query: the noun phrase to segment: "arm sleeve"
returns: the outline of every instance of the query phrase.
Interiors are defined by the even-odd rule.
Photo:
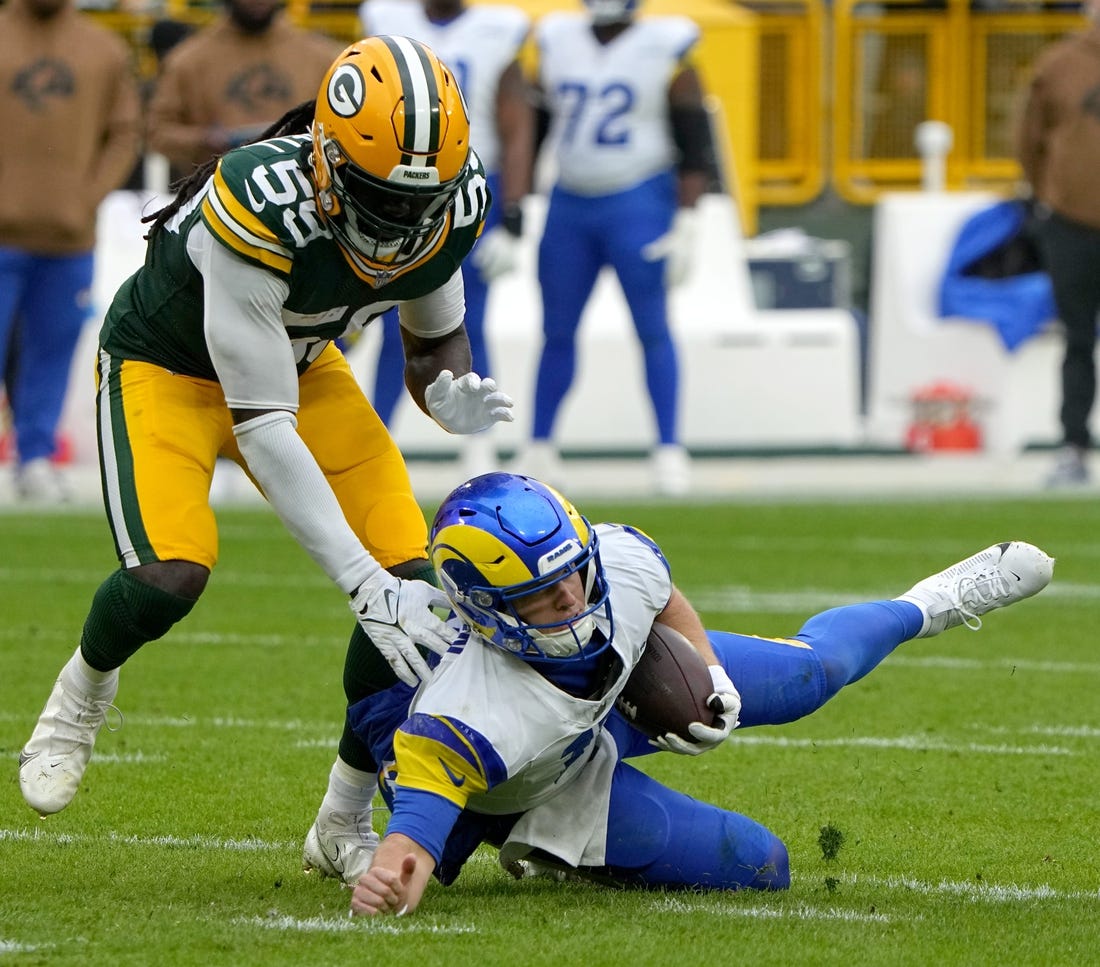
[[[267,411],[233,427],[243,458],[283,524],[337,586],[349,594],[382,568],[353,533],[332,490],[311,452],[297,433],[294,414],[298,406],[298,384],[293,351],[280,317],[288,285],[270,272],[244,262],[220,245],[203,225],[196,225],[188,238],[188,253],[203,275],[206,340],[229,408]]]
[[[245,262],[220,244],[202,223],[192,229],[188,239],[188,253],[204,279],[204,324],[207,347],[230,409],[280,409],[296,413],[298,406],[298,379],[293,350],[282,321],[281,309],[289,290],[288,284],[273,273]]]
[[[417,336],[428,339],[442,337],[454,331],[463,323],[465,314],[464,289],[461,272],[457,269],[450,279],[440,287],[422,297],[401,303],[399,313],[402,327]]]
[[[284,411],[273,411],[236,425],[234,430],[241,453],[268,500],[288,530],[336,585],[349,594],[382,568],[367,551],[351,529],[335,496],[313,456],[297,433],[294,415]]]
[[[393,812],[386,828],[386,834],[399,833],[406,835],[429,853],[438,867],[441,861],[445,844],[450,833],[461,812],[461,807],[441,796],[419,789],[399,788],[394,797]]]

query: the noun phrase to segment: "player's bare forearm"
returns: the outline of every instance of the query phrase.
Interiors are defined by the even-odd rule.
[[[710,644],[701,620],[693,607],[679,589],[674,587],[669,601],[664,610],[654,620],[673,628],[685,636],[700,654],[708,665],[718,664],[718,660]]]
[[[383,914],[402,915],[416,910],[435,865],[432,856],[412,839],[402,834],[388,834],[382,841],[374,855],[370,869],[360,879],[354,888],[351,903],[351,914],[373,916]]]
[[[430,416],[425,403],[425,392],[442,370],[449,370],[456,378],[471,371],[472,361],[468,338],[464,325],[439,339],[422,339],[402,329],[402,336],[406,361],[404,374],[406,387],[413,399],[423,412]]]

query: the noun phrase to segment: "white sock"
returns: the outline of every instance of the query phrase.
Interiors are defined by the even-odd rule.
[[[65,667],[65,671],[80,691],[93,693],[105,691],[103,687],[117,676],[117,668],[106,673],[90,666],[83,657],[79,646]]]
[[[356,814],[368,813],[378,788],[376,774],[354,769],[337,756],[330,773],[328,786],[320,810]]]

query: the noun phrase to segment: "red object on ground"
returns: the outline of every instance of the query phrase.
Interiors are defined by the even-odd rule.
[[[982,432],[973,415],[975,400],[973,392],[968,388],[946,381],[939,381],[915,390],[910,399],[913,410],[913,418],[906,434],[906,446],[910,451],[921,452],[946,450],[959,451],[974,451],[982,448]]]

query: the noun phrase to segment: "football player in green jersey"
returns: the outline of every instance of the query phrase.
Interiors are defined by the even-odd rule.
[[[332,341],[359,330],[394,304],[400,306],[407,388],[421,409],[450,433],[472,433],[511,419],[512,400],[471,369],[460,266],[481,230],[490,199],[481,164],[470,148],[467,110],[454,77],[429,48],[402,37],[371,37],[348,47],[329,68],[316,100],[292,110],[257,142],[229,151],[182,182],[172,203],[152,217],[145,264],[119,288],[102,327],[97,370],[97,425],[105,505],[121,566],[97,589],[77,650],[62,671],[20,759],[20,785],[27,803],[43,816],[60,811],[73,799],[118,686],[118,668],[145,643],[159,638],[193,609],[217,560],[217,528],[208,496],[216,459],[226,455],[244,467],[296,539],[348,598],[358,620],[349,645],[343,680],[350,702],[428,672],[419,647],[445,652],[451,637],[431,608],[446,605],[426,557],[427,531],[401,455]],[[346,728],[319,815],[305,842],[304,866],[353,882],[368,864],[376,839],[369,820],[377,767],[360,741]]]

